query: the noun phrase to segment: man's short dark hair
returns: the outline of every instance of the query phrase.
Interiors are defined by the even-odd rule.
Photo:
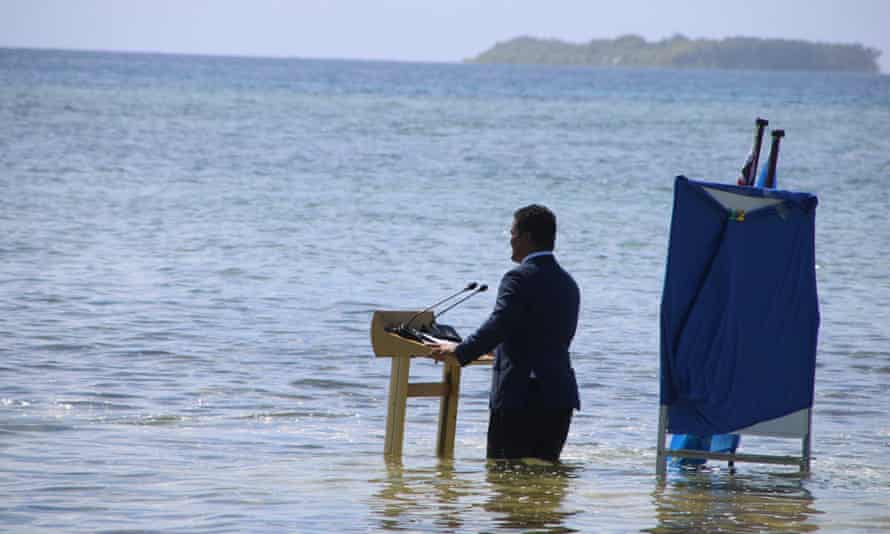
[[[549,209],[541,205],[536,204],[533,204],[520,208],[514,213],[514,218],[517,231],[530,233],[533,241],[539,247],[544,250],[553,250],[555,245],[556,227],[556,217]]]

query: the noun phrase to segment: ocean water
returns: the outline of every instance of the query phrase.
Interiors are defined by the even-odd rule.
[[[0,532],[514,532],[885,532],[890,530],[890,192],[890,77],[852,74],[618,70],[175,56],[0,49]],[[756,115],[786,130],[779,166],[779,187],[818,194],[816,249],[821,312],[811,477],[777,466],[740,464],[734,475],[719,463],[697,473],[673,473],[660,485],[654,475],[658,396],[658,312],[675,175],[731,184],[747,152]],[[572,354],[583,397],[559,467],[492,468],[484,463],[489,370],[477,366],[464,371],[455,457],[447,462],[434,457],[438,405],[429,399],[409,400],[404,456],[399,463],[382,457],[389,361],[372,356],[368,327],[374,309],[420,309],[474,280],[494,286],[510,265],[507,237],[513,209],[531,202],[548,204],[560,219],[557,255],[582,288],[582,312]],[[449,313],[449,321],[466,335],[486,317],[495,297],[488,291]],[[744,452],[797,452],[797,443],[744,438]],[[417,359],[411,380],[436,380],[442,368]]]

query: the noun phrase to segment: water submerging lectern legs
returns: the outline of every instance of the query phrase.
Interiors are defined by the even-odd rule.
[[[386,330],[409,320],[420,328],[433,321],[433,312],[401,311],[374,311],[371,324],[371,339],[374,352],[377,357],[387,357],[392,359],[388,395],[384,455],[400,458],[403,448],[405,419],[408,397],[440,397],[436,453],[439,458],[453,457],[462,368],[458,365],[449,363],[444,364],[442,381],[429,383],[409,383],[411,358],[429,355],[431,348],[417,341],[411,340]],[[477,364],[490,365],[491,360],[481,359]]]

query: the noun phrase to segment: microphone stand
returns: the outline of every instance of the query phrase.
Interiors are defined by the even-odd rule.
[[[475,291],[451,305],[446,308],[435,315],[435,318],[438,318],[445,313],[458,305],[462,303],[476,294],[486,291],[488,288],[488,286],[484,284]]]
[[[470,291],[476,288],[478,284],[475,282],[470,282],[465,288],[441,300],[413,315],[407,322],[401,326],[408,329],[413,322],[418,317],[424,313],[433,309],[437,306],[443,303],[453,299],[465,292]]]
[[[392,327],[387,328],[387,331],[394,333],[400,336],[420,342],[430,341],[424,338],[425,334],[411,327],[412,323],[423,314],[432,310],[437,306],[451,300],[468,291],[472,291],[478,287],[478,282],[470,282],[467,286],[453,294],[444,298],[411,316],[408,321]]]
[[[443,324],[438,324],[435,320],[448,311],[459,305],[468,299],[479,293],[486,291],[489,287],[483,283],[479,288],[435,315],[433,320],[423,333],[427,333],[435,337],[449,341],[459,342],[463,339],[452,326]]]

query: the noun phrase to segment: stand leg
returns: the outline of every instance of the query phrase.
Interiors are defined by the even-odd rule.
[[[802,451],[801,474],[805,476],[810,474],[810,456],[811,452],[810,437],[810,433],[808,432],[802,441]]]
[[[443,381],[448,387],[447,393],[441,398],[437,442],[437,456],[441,458],[453,457],[457,418],[461,371],[461,366],[448,363],[443,368]]]
[[[410,357],[404,356],[392,357],[387,416],[384,455],[401,457],[403,443],[410,362]]]
[[[659,479],[664,479],[666,470],[665,435],[667,412],[667,407],[663,405],[659,405],[658,436],[656,458],[656,474]]]
[[[812,407],[809,407],[807,415],[807,430],[802,442],[802,451],[801,474],[804,476],[809,476],[811,465],[811,450],[812,428]]]

